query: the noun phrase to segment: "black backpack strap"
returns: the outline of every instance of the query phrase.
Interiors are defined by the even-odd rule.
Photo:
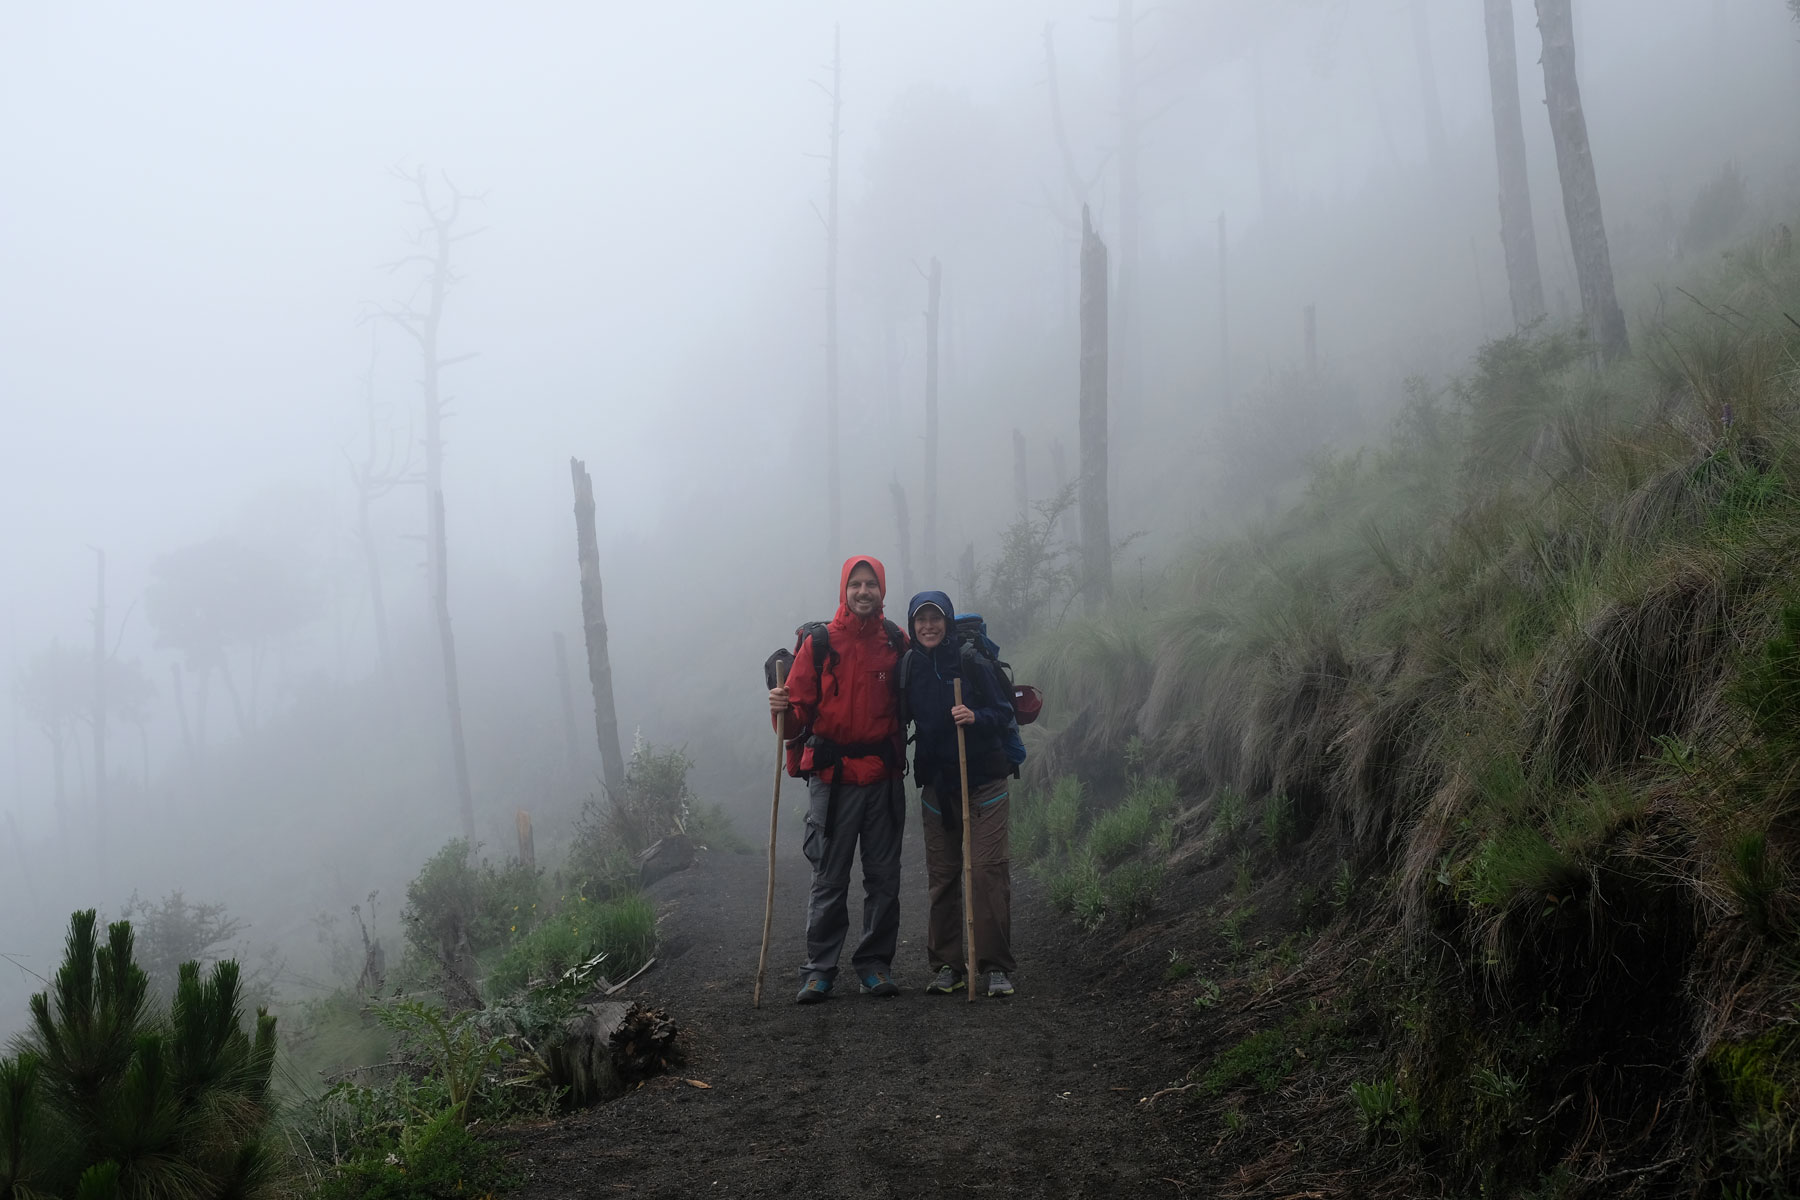
[[[825,622],[808,622],[797,628],[796,654],[800,645],[810,638],[813,644],[812,653],[815,676],[815,690],[822,701],[823,695],[823,684],[822,680],[827,658],[834,653],[831,648],[828,626]]]

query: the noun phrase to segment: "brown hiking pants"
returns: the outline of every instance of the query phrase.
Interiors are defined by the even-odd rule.
[[[1004,778],[971,788],[973,915],[977,970],[1015,970],[1010,941],[1010,873],[1008,828],[1009,780]],[[928,877],[929,911],[927,946],[931,968],[949,965],[961,972],[966,966],[963,934],[961,801],[959,793],[923,787],[923,830]],[[941,811],[944,803],[954,805],[953,828],[945,829]]]

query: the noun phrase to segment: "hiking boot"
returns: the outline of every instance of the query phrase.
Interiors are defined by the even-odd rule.
[[[797,998],[799,1004],[815,1004],[826,1000],[830,994],[831,982],[823,977],[815,976],[807,980],[799,992]]]
[[[925,989],[928,994],[948,995],[964,989],[967,985],[963,973],[950,966],[946,965],[940,968],[934,978]]]
[[[996,998],[1012,996],[1016,990],[1007,975],[1001,970],[991,970],[988,977],[987,996]]]
[[[880,997],[891,997],[899,994],[899,988],[883,970],[875,969],[863,975],[860,982],[860,990],[862,994]]]

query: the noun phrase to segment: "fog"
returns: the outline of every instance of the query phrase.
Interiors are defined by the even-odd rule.
[[[459,831],[424,553],[426,499],[411,481],[374,500],[370,516],[395,648],[391,678],[380,672],[351,471],[365,457],[370,395],[379,454],[420,468],[420,349],[390,314],[419,295],[413,172],[466,200],[440,342],[449,405],[444,470],[449,580],[479,839],[503,855],[522,807],[552,846],[598,784],[582,642],[568,459],[592,471],[621,735],[688,747],[701,797],[729,805],[753,837],[769,769],[759,670],[764,654],[835,603],[825,493],[827,162],[833,27],[842,43],[840,330],[844,550],[880,554],[893,572],[890,612],[920,586],[949,586],[964,546],[985,562],[1013,517],[1012,430],[1025,436],[1032,499],[1053,493],[1052,442],[1076,462],[1077,198],[1052,121],[1047,25],[1072,172],[1122,269],[1117,3],[701,4],[13,6],[0,47],[0,565],[0,638],[10,681],[0,696],[0,1033],[52,965],[67,912],[185,888],[247,920],[246,953],[278,949],[287,996],[317,978],[310,919],[383,891],[385,922],[422,859]],[[1428,0],[1429,60],[1445,138],[1435,151],[1410,6],[1402,0],[1170,0],[1134,16],[1138,245],[1129,297],[1114,297],[1112,524],[1138,577],[1301,490],[1310,457],[1380,439],[1410,377],[1442,380],[1510,324],[1480,3]],[[1691,237],[1694,198],[1730,163],[1747,185],[1737,233],[1792,214],[1800,187],[1792,117],[1800,97],[1800,33],[1781,0],[1576,0],[1581,82],[1615,264],[1628,314],[1653,283],[1724,249]],[[258,646],[230,653],[241,718],[214,682],[204,724],[184,737],[169,646],[143,603],[159,559],[224,536],[272,556],[293,611]],[[51,646],[91,655],[97,548],[105,552],[108,652],[152,684],[137,722],[110,719],[106,812],[95,813],[88,725],[68,724],[60,818],[50,736],[16,684]],[[1579,316],[1530,3],[1514,0],[1533,204],[1551,320]],[[890,480],[907,488],[915,563],[923,515],[925,275],[933,257],[943,266],[941,513],[937,578],[901,578]],[[581,750],[569,764],[550,639],[568,637]],[[1317,381],[1294,397],[1306,305],[1317,311]],[[1228,246],[1229,359],[1219,339],[1219,216]],[[186,670],[188,721],[198,724],[197,672]]]

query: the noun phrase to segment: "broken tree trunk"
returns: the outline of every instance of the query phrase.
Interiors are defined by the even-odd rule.
[[[1089,614],[1097,613],[1111,592],[1112,572],[1108,505],[1107,320],[1107,248],[1093,229],[1089,210],[1084,207],[1081,264],[1079,427],[1080,437],[1080,512],[1082,543],[1084,606]]]
[[[1484,0],[1492,117],[1495,137],[1502,241],[1515,331],[1526,328],[1544,316],[1545,307],[1529,188],[1526,147],[1521,109],[1512,0]]]
[[[590,681],[594,702],[597,741],[602,760],[603,781],[610,799],[617,799],[623,787],[624,776],[614,699],[597,546],[594,503],[591,480],[581,460],[571,458],[571,469],[574,489],[583,618]]]
[[[579,760],[578,737],[567,658],[566,640],[560,630],[552,633],[553,650],[564,733],[566,763],[571,783],[577,778]]]
[[[1115,285],[1116,315],[1111,328],[1113,348],[1108,367],[1113,373],[1112,398],[1125,406],[1123,411],[1135,414],[1136,328],[1136,293],[1138,285],[1138,252],[1140,229],[1139,145],[1140,122],[1137,111],[1137,52],[1135,48],[1136,15],[1133,0],[1119,0],[1115,19],[1118,84],[1117,178],[1119,205],[1117,229],[1118,259]]]
[[[927,581],[937,578],[938,446],[939,325],[941,290],[941,266],[935,256],[930,263],[925,321],[926,334],[925,385],[926,390],[924,527],[922,537],[922,567]]]
[[[1542,41],[1546,95],[1569,236],[1581,298],[1584,319],[1604,361],[1610,361],[1629,351],[1628,334],[1616,293],[1595,170],[1577,78],[1576,49],[1570,0],[1535,0]]]
[[[979,602],[976,593],[976,566],[973,543],[967,543],[959,559],[958,579],[959,593],[964,597],[963,604],[971,609]]]
[[[516,815],[516,827],[518,839],[518,861],[528,868],[535,869],[535,840],[531,818],[528,810],[520,809]]]
[[[432,595],[443,665],[445,697],[449,721],[454,775],[459,801],[464,838],[474,847],[475,831],[472,792],[469,775],[460,701],[460,686],[456,650],[447,595],[447,561],[442,549],[446,542],[444,506],[441,491],[433,494],[431,537],[441,550],[434,556]]]

